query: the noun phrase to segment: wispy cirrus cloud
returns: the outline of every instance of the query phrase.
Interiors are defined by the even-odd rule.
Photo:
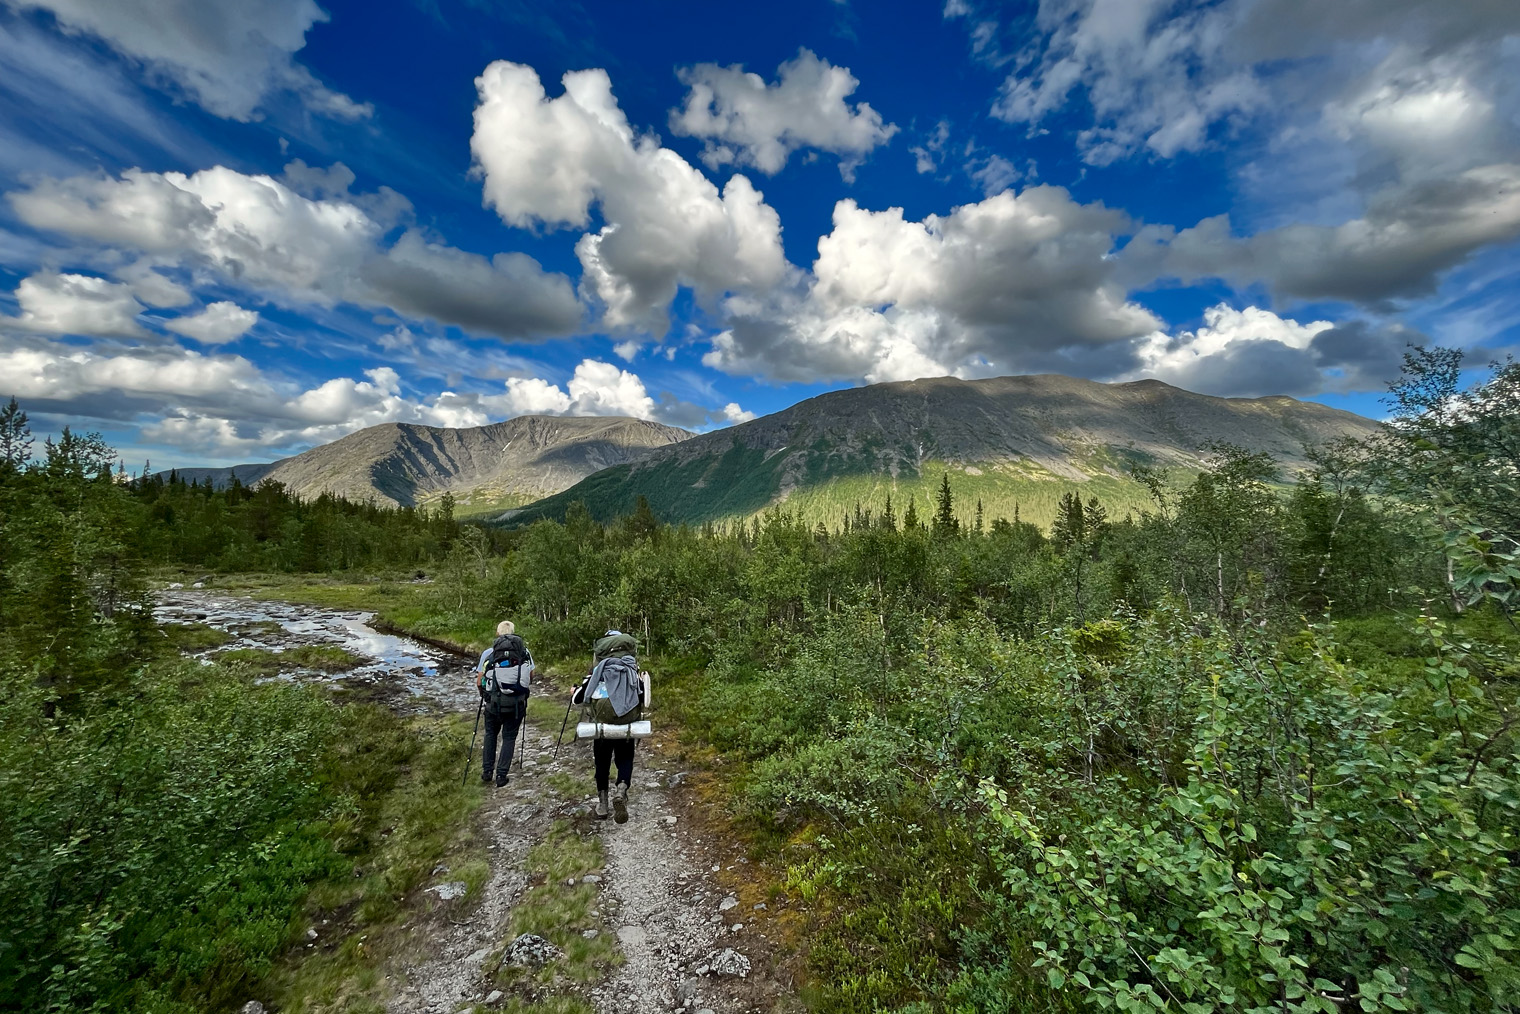
[[[269,97],[284,92],[296,95],[308,110],[345,121],[371,116],[373,107],[327,87],[293,56],[304,47],[308,30],[328,17],[314,0],[243,0],[234,4],[205,3],[194,0],[112,0],[107,4],[82,0],[2,0],[14,10],[47,10],[66,33],[92,35],[141,67],[147,79],[193,101],[215,115],[241,121],[253,120]]]

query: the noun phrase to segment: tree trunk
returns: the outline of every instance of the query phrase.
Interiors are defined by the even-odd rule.
[[[1225,614],[1225,599],[1222,550],[1216,552],[1216,577],[1218,608],[1218,615],[1222,618]]]

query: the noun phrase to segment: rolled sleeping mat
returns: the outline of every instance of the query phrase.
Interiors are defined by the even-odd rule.
[[[645,738],[652,735],[652,727],[650,722],[646,720],[623,724],[584,722],[578,723],[576,727],[576,739],[618,739]]]

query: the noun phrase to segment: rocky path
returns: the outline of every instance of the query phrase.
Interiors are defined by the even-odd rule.
[[[724,895],[710,880],[722,865],[709,865],[714,843],[691,835],[682,828],[666,791],[672,781],[679,783],[682,773],[667,774],[658,770],[633,797],[628,824],[604,832],[608,878],[603,889],[611,896],[620,926],[616,931],[626,964],[595,993],[599,1010],[641,1014],[686,1009],[723,1011],[748,1009],[754,990],[739,986],[754,972],[751,960],[743,955],[724,912],[737,908],[736,903],[719,912]]]
[[[555,820],[570,821],[578,833],[597,837],[604,853],[604,868],[582,880],[596,884],[598,924],[586,932],[613,934],[623,962],[603,981],[584,984],[576,990],[603,1014],[666,1014],[672,1012],[727,1014],[772,1010],[785,1003],[787,991],[767,975],[764,956],[769,943],[742,922],[738,901],[717,882],[741,866],[727,845],[686,827],[689,800],[681,799],[684,773],[661,765],[659,749],[641,747],[626,825],[593,817],[594,797],[565,799],[551,786],[550,774],[588,774],[592,762],[587,744],[568,744],[553,761],[553,731],[530,726],[525,770],[483,805],[476,819],[488,842],[492,871],[477,907],[437,939],[432,958],[401,971],[405,982],[388,1007],[388,1011],[445,1014],[493,1007],[505,999],[493,986],[491,973],[514,938],[508,925],[529,884],[524,865],[530,848],[544,840]],[[444,870],[435,889],[448,884]]]
[[[535,903],[528,855],[556,829],[600,846],[601,868],[579,880],[595,886],[595,902],[582,935],[590,939],[607,933],[617,944],[611,971],[597,981],[553,984],[554,995],[575,994],[601,1014],[744,1014],[801,1009],[772,967],[764,901],[741,904],[749,865],[735,845],[706,827],[704,808],[688,781],[689,773],[658,736],[639,743],[627,824],[595,819],[590,744],[567,740],[555,759],[554,738],[559,730],[529,722],[522,765],[505,788],[491,790],[473,819],[490,870],[478,897],[446,905],[465,889],[442,864],[424,889],[409,929],[416,945],[403,950],[419,957],[404,967],[379,969],[392,986],[386,1009],[393,1014],[446,1014],[493,1010],[546,998],[545,990],[530,985],[512,992],[498,987],[498,969],[513,957],[513,917],[518,906]],[[470,713],[476,705],[464,672],[469,663],[440,649],[370,629],[366,615],[186,590],[162,595],[158,612],[164,620],[202,622],[237,636],[230,648],[255,647],[278,652],[297,644],[336,644],[373,661],[338,676],[293,671],[284,678],[347,679],[387,694],[397,710],[415,713]],[[538,693],[563,700],[551,687]]]

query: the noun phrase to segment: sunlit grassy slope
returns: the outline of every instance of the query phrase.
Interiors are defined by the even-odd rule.
[[[1076,464],[1085,482],[1059,476],[1031,462],[955,464],[929,460],[913,475],[902,469],[896,476],[859,470],[833,475],[783,476],[777,454],[768,459],[759,451],[735,446],[718,461],[664,462],[640,468],[621,466],[595,474],[569,491],[541,500],[503,520],[515,526],[543,518],[561,519],[570,503],[580,499],[596,519],[607,520],[631,513],[640,494],[646,497],[657,515],[672,524],[745,519],[778,504],[809,522],[837,528],[857,505],[879,514],[889,494],[899,520],[911,501],[925,522],[932,514],[943,475],[948,474],[957,512],[962,524],[971,525],[980,499],[986,525],[999,518],[1018,519],[1049,527],[1058,499],[1067,491],[1076,491],[1084,500],[1096,496],[1114,519],[1151,506],[1146,490],[1103,459]]]
[[[819,485],[791,490],[783,505],[811,522],[823,521],[830,528],[841,525],[845,516],[853,513],[856,503],[879,514],[889,494],[899,521],[911,500],[920,518],[927,521],[934,512],[942,476],[948,473],[957,516],[964,527],[973,524],[978,500],[982,505],[985,525],[999,518],[1018,519],[1047,527],[1054,518],[1057,500],[1068,491],[1077,492],[1084,500],[1096,496],[1114,519],[1152,506],[1146,490],[1131,479],[1100,472],[1090,476],[1086,482],[1076,482],[1029,465],[1001,465],[963,466],[928,461],[917,476],[860,475],[829,479]]]
[[[506,510],[524,506],[536,501],[539,497],[531,493],[510,492],[496,485],[485,485],[464,492],[454,491],[455,502],[454,513],[457,518],[468,518],[491,514],[498,514]],[[442,491],[431,491],[417,495],[417,505],[436,510],[445,495]]]

